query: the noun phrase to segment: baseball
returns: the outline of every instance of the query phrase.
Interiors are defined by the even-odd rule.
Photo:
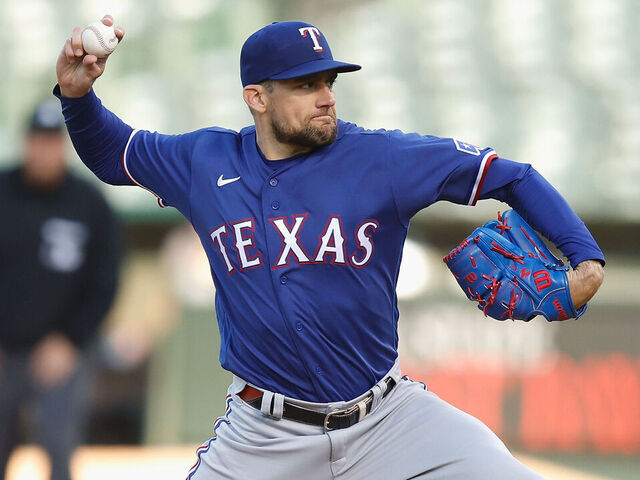
[[[115,34],[114,27],[112,26],[108,26],[99,21],[97,21],[87,26],[83,31],[81,36],[83,48],[87,53],[99,57],[106,57],[114,51],[118,44],[118,39]]]

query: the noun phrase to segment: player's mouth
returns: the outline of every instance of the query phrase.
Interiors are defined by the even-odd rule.
[[[314,121],[312,120],[318,121],[324,123],[334,123],[334,117],[330,115],[326,114],[322,114],[320,115],[312,116],[311,120]]]

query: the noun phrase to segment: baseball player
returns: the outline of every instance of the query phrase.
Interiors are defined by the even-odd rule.
[[[188,474],[188,479],[405,479],[412,478],[507,479],[541,478],[514,458],[499,439],[483,423],[439,399],[422,384],[401,377],[397,356],[397,304],[395,288],[408,223],[416,212],[439,200],[471,205],[487,197],[509,202],[528,222],[557,245],[575,268],[567,273],[574,307],[583,307],[602,282],[604,257],[591,235],[560,195],[530,166],[499,158],[494,151],[450,139],[381,130],[372,131],[337,119],[333,85],[337,74],[359,70],[360,66],[334,60],[326,38],[316,26],[301,22],[280,22],[263,27],[246,40],[239,55],[243,95],[256,123],[237,132],[213,126],[174,137],[132,128],[100,104],[91,86],[104,71],[106,60],[83,53],[79,28],[74,29],[58,59],[55,95],[60,98],[69,133],[82,160],[104,182],[119,185],[137,185],[157,195],[159,205],[176,207],[192,224],[206,252],[216,288],[215,308],[221,336],[220,363],[235,375],[226,400],[226,413],[213,424],[214,435],[197,450],[197,461]],[[102,22],[112,26],[113,19],[107,15]]]

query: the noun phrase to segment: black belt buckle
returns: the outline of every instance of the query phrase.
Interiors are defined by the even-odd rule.
[[[326,431],[330,431],[347,428],[361,421],[369,412],[369,407],[373,400],[373,393],[370,393],[367,397],[345,410],[333,412],[325,415],[323,425]],[[394,379],[390,376],[383,379],[387,385],[387,387],[381,398],[386,397],[389,392],[395,387],[396,383]],[[342,420],[342,423],[335,426],[329,425],[334,419],[339,422]]]
[[[326,431],[332,431],[349,427],[361,421],[367,415],[367,402],[371,399],[372,395],[362,400],[351,407],[345,410],[333,412],[326,414],[323,425]],[[345,420],[345,422],[331,427],[330,422],[334,419],[339,422],[341,420]]]

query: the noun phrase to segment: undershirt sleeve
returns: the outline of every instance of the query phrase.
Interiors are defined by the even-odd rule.
[[[62,110],[71,140],[76,151],[83,162],[98,178],[106,183],[114,185],[130,185],[131,183],[122,169],[120,160],[133,129],[102,105],[92,89],[87,95],[77,98],[63,97],[57,84],[52,93],[61,100]]]
[[[525,219],[530,225],[553,243],[569,260],[573,268],[583,261],[593,259],[605,264],[604,255],[591,233],[559,192],[529,164],[523,164],[499,158],[493,161],[487,172],[480,199],[492,198],[507,203]]]

